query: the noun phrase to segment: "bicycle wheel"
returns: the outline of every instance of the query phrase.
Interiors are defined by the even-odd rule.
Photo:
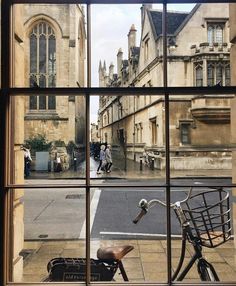
[[[219,281],[219,278],[213,266],[204,259],[200,259],[198,263],[198,272],[201,279],[201,281]]]

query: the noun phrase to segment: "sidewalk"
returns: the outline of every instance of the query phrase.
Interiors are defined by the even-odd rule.
[[[165,170],[158,170],[156,169],[152,170],[144,164],[142,164],[142,168],[140,168],[140,163],[127,159],[126,164],[126,171],[125,169],[125,165],[122,160],[114,159],[111,173],[102,172],[102,174],[97,174],[97,169],[99,162],[94,160],[93,158],[90,158],[90,178],[93,179],[157,179],[165,179]],[[85,161],[78,166],[76,171],[74,170],[69,170],[58,173],[54,172],[31,172],[29,179],[85,179],[85,172],[86,166]],[[199,170],[171,170],[170,174],[171,178],[197,178],[201,177],[204,178],[213,177],[217,178],[221,177],[232,178],[231,170]]]
[[[91,241],[91,258],[95,258],[98,247],[124,245],[134,245],[134,250],[129,253],[123,260],[124,266],[130,282],[166,282],[167,278],[167,261],[166,240],[115,240],[109,241],[105,240],[97,241]],[[79,240],[77,241],[51,241],[25,242],[25,249],[27,249],[29,254],[24,260],[24,267],[23,282],[38,282],[43,280],[47,275],[47,271],[46,267],[49,260],[55,257],[85,257],[85,240]],[[213,264],[221,281],[236,281],[235,251],[233,241],[228,242],[214,249],[204,248],[204,255],[209,262]],[[172,240],[172,271],[177,265],[180,253],[181,240]],[[195,265],[184,280],[184,282],[200,282]],[[191,249],[189,244],[186,253],[186,263],[190,257]],[[122,277],[117,273],[115,277],[115,282],[122,282]]]

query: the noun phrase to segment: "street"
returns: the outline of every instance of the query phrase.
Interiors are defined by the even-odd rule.
[[[117,188],[113,187],[109,188],[93,189],[91,193],[91,239],[124,239],[165,237],[166,231],[166,211],[164,207],[158,206],[151,209],[138,225],[134,225],[132,221],[139,211],[137,206],[140,199],[145,198],[148,200],[155,198],[165,201],[165,192],[163,186],[157,189],[147,188]],[[85,238],[85,189],[25,189],[24,201],[25,223],[25,240],[52,239],[80,239]],[[171,192],[171,201],[173,202],[185,198],[188,188],[174,188]],[[172,216],[172,233],[174,236],[180,234],[179,224],[173,211]],[[217,179],[223,184],[229,184],[229,179]],[[205,184],[212,184],[214,180],[209,179],[204,181]],[[185,179],[185,184],[192,182],[192,179]],[[200,184],[201,180],[198,179],[195,183]],[[196,188],[196,193],[201,190]]]

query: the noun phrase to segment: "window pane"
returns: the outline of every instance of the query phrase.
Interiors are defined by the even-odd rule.
[[[146,94],[137,96],[100,96],[97,103],[95,95],[91,97],[91,154],[93,154],[91,161],[91,172],[92,178],[109,178],[114,173],[116,177],[123,178],[139,178],[145,176],[148,180],[145,182],[151,183],[152,178],[160,178],[163,176],[165,161],[165,139],[163,126],[165,114],[164,97],[160,95],[152,95]],[[112,157],[112,164],[111,168],[107,166],[108,170],[104,166],[100,155],[102,147],[101,144],[105,146],[110,145]],[[135,104],[138,98],[139,104]]]
[[[36,73],[37,71],[37,40],[36,35],[32,34],[34,35],[31,35],[30,40],[30,72],[32,73]]]
[[[222,44],[223,42],[223,30],[221,26],[216,26],[215,37],[216,44],[217,43]]]
[[[39,109],[43,110],[46,109],[46,98],[48,98],[44,95],[40,95],[38,96],[39,100]]]
[[[167,65],[168,85],[173,87],[178,86],[184,87],[195,86],[212,86],[217,84],[216,67],[219,63],[223,67],[228,65],[230,61],[230,53],[231,45],[229,37],[230,33],[230,27],[227,19],[229,18],[229,3],[203,3],[199,5],[175,4],[167,6],[168,13],[167,16],[171,19],[166,23],[171,26],[169,27],[177,32],[172,35],[168,33],[167,46],[168,44],[167,55]],[[196,80],[197,75],[195,69],[198,65],[202,67],[202,84],[200,78]],[[187,16],[182,25],[178,26],[177,18],[179,21],[183,16]],[[225,77],[224,67],[222,70],[222,77]],[[207,67],[209,63],[212,63],[212,68]],[[177,12],[178,12],[176,18],[172,17]],[[224,80],[221,85],[225,85]]]
[[[207,82],[208,86],[213,86],[215,82],[214,79],[214,67],[212,65],[208,65],[207,72]]]
[[[166,283],[167,279],[167,256],[166,251],[167,247],[166,238],[166,209],[158,205],[152,208],[152,211],[145,216],[137,224],[131,223],[140,211],[138,204],[142,197],[148,200],[155,199],[166,200],[165,195],[165,190],[162,188],[150,188],[145,190],[134,188],[118,188],[112,187],[108,188],[101,188],[95,191],[95,195],[91,199],[95,204],[95,198],[99,198],[99,203],[96,209],[96,215],[93,223],[91,235],[91,255],[95,257],[98,248],[103,247],[104,252],[107,247],[111,247],[125,249],[124,253],[128,252],[122,260],[130,283],[156,283],[161,282]],[[113,278],[112,283],[124,283],[124,279],[118,268]],[[157,224],[153,223],[156,219],[161,217]],[[176,235],[175,231],[172,235]]]
[[[37,109],[37,96],[33,95],[31,96],[30,97],[30,110],[34,110]]]
[[[91,35],[93,40],[92,51],[92,86],[109,87],[126,87],[130,86],[139,87],[149,87],[148,82],[152,81],[152,86],[157,87],[163,87],[163,63],[162,59],[163,55],[162,42],[162,5],[156,5],[156,8],[152,9],[151,5],[145,5],[141,13],[139,4],[133,5],[92,5],[91,16]],[[179,27],[183,20],[178,18],[176,21]],[[113,15],[112,21],[107,15]],[[143,26],[140,25],[144,18]],[[122,18],[122,25],[119,23]],[[133,12],[127,14],[127,11]]]
[[[46,37],[44,35],[40,35],[39,42],[39,72],[42,73],[46,73]]]
[[[56,109],[56,97],[52,95],[49,95],[48,98],[48,109],[51,110],[49,109],[53,110]]]
[[[48,58],[48,71],[49,75],[57,73],[56,72],[56,43],[55,38],[54,36],[50,36],[49,39],[49,50],[48,55],[49,53]]]

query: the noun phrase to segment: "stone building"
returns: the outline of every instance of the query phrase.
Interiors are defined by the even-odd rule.
[[[66,145],[70,141],[80,144],[84,144],[84,131],[85,105],[84,98],[80,96],[75,97],[66,95],[62,96],[53,95],[47,96],[43,96],[37,95],[37,87],[84,87],[85,75],[84,65],[85,59],[85,25],[84,14],[82,6],[78,4],[50,5],[48,4],[41,5],[33,4],[28,4],[24,6],[23,16],[24,30],[24,36],[23,41],[24,45],[25,65],[25,79],[24,86],[36,87],[36,93],[25,100],[25,139],[38,134],[44,135],[48,141],[64,141]]]
[[[190,94],[186,95],[170,96],[170,126],[171,168],[176,169],[231,169],[231,150],[229,146],[230,138],[230,101],[232,96],[220,93],[220,86],[230,86],[230,55],[229,28],[229,4],[197,4],[190,13],[184,12],[168,11],[167,18],[168,52],[168,86],[219,86],[219,94],[196,96]],[[155,168],[165,169],[165,109],[163,96],[136,95],[134,96],[104,96],[100,98],[99,115],[99,128],[101,140],[109,143],[123,151],[124,156],[136,160],[145,153],[155,158]],[[124,87],[130,86],[141,87],[163,87],[162,11],[152,9],[152,5],[143,5],[141,9],[141,19],[142,25],[140,45],[136,45],[136,30],[133,24],[128,34],[128,59],[124,59],[122,49],[117,50],[117,73],[114,73],[114,64],[110,65],[107,72],[105,62],[99,64],[99,81],[101,87],[111,87],[115,86]]]

